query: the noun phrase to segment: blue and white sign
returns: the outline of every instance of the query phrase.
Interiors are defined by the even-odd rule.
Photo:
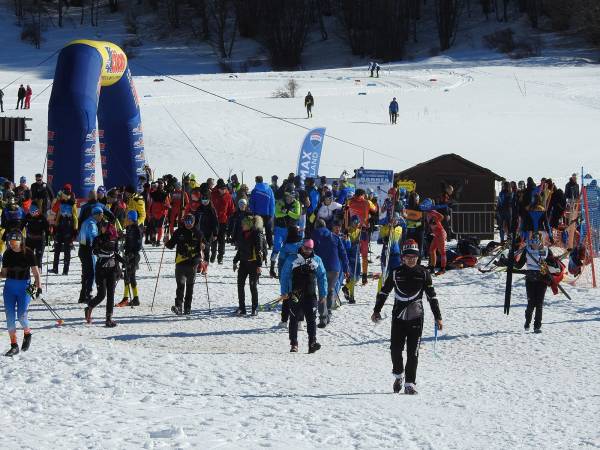
[[[380,208],[387,197],[388,190],[393,187],[393,170],[358,169],[356,172],[356,188],[363,188],[366,192],[369,188],[377,197]]]
[[[297,175],[301,176],[302,184],[307,177],[317,177],[319,173],[320,160],[326,128],[316,128],[309,131],[305,137],[300,150],[298,162]]]

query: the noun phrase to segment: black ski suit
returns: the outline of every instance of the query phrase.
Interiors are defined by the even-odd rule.
[[[412,268],[402,265],[392,271],[391,276],[388,276],[381,290],[378,295],[374,311],[379,314],[389,294],[393,289],[395,300],[392,313],[391,336],[391,342],[390,349],[394,375],[399,375],[405,372],[405,383],[415,383],[418,363],[418,355],[424,320],[424,310],[422,302],[423,293],[425,293],[435,320],[442,320],[440,309],[433,286],[430,272],[425,267],[418,265]],[[402,352],[407,345],[407,358],[406,367],[404,367]]]
[[[46,240],[49,232],[49,224],[45,216],[41,214],[33,216],[29,213],[26,217],[25,227],[26,229],[26,236],[25,245],[34,251],[38,266],[41,270],[42,266],[43,256],[46,244]]]
[[[126,286],[129,285],[132,289],[137,287],[136,272],[139,268],[140,254],[142,247],[142,232],[136,222],[127,226],[125,230],[124,249],[124,261],[123,265],[124,273],[124,282]]]
[[[123,260],[117,251],[118,247],[116,239],[112,237],[110,231],[99,235],[94,239],[93,246],[93,252],[97,257],[95,267],[95,280],[97,288],[97,294],[88,304],[90,311],[97,306],[106,298],[106,320],[111,321],[113,313],[115,288],[121,274],[119,263],[123,263]]]
[[[195,228],[189,229],[185,227],[179,227],[174,232],[172,236],[164,245],[170,249],[176,248],[176,260],[175,275],[177,286],[176,290],[175,307],[179,309],[184,305],[184,312],[187,313],[191,312],[191,308],[195,279],[198,266],[202,259],[202,244],[203,238],[202,233]],[[185,304],[184,301],[184,290],[185,292]]]
[[[237,279],[239,310],[242,314],[246,314],[245,297],[245,281],[249,276],[249,282],[252,301],[252,311],[254,314],[258,306],[258,292],[257,287],[259,276],[259,270],[266,252],[266,241],[263,233],[258,230],[249,230],[247,231],[242,231],[238,245],[238,250],[233,260],[234,268],[239,261],[239,267]]]

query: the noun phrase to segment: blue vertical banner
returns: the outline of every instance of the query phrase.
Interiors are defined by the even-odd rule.
[[[324,128],[315,128],[309,131],[306,135],[301,146],[298,161],[297,175],[299,175],[303,183],[307,177],[317,177],[319,173],[319,169],[320,161],[326,129]]]

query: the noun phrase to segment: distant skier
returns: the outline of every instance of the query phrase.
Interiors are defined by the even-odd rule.
[[[32,93],[32,90],[30,86],[28,85],[27,84],[25,99],[25,106],[24,104],[25,109],[30,109],[30,105]]]
[[[370,72],[370,77],[373,77],[373,73],[375,69],[375,63],[373,62],[369,62],[369,69],[368,69]]]
[[[390,120],[391,124],[395,124],[397,123],[397,119],[399,108],[398,102],[397,101],[395,96],[391,102],[390,101],[389,108],[389,112]]]
[[[312,108],[314,105],[314,99],[310,91],[309,91],[305,98],[304,103],[305,106],[307,111],[307,118],[313,117],[312,116]]]
[[[380,312],[389,294],[393,289],[395,299],[392,314],[391,337],[391,344],[390,348],[393,366],[392,372],[395,378],[393,389],[396,394],[401,391],[404,374],[406,377],[404,388],[405,394],[417,394],[416,387],[416,374],[418,362],[418,355],[424,320],[424,311],[422,302],[423,292],[426,295],[438,329],[442,330],[443,326],[441,313],[432,281],[431,275],[427,269],[417,263],[420,253],[419,247],[416,241],[409,239],[402,245],[402,255],[403,265],[393,270],[386,280],[378,296],[371,319],[375,322],[381,321]],[[407,350],[407,360],[405,369],[402,354],[406,344]]]
[[[380,65],[378,63],[374,63],[375,65],[376,77],[379,78]]]
[[[3,106],[3,101],[4,93],[1,88],[0,91],[0,112],[4,113]]]
[[[18,90],[18,96],[17,107],[14,109],[19,109],[19,104],[21,107],[22,110],[23,108],[23,104],[26,94],[26,90],[22,84],[21,84]]]

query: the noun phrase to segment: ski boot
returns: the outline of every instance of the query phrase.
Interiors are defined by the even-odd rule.
[[[5,356],[11,357],[19,353],[19,347],[17,343],[13,343],[15,344],[11,344],[11,348],[5,353]]]
[[[325,328],[327,324],[327,319],[324,317],[322,317],[319,319],[319,323],[317,325],[318,328]]]
[[[351,298],[351,297],[349,289],[344,285],[342,288],[342,291],[345,298],[348,302]]]
[[[271,261],[269,274],[271,278],[277,278],[277,275],[275,271],[275,261]]]
[[[139,306],[140,304],[139,298],[138,296],[134,296],[132,300],[129,302],[129,306]]]
[[[223,263],[223,258],[222,256],[217,258],[217,263],[220,265],[224,264]]]
[[[111,317],[107,317],[106,319],[105,326],[108,328],[113,328],[117,326],[117,323],[111,319],[113,318]]]
[[[24,334],[23,340],[21,348],[21,351],[28,351],[31,343],[31,333],[28,333]]]
[[[401,374],[397,375],[395,375],[396,378],[393,385],[393,392],[395,393],[399,393],[402,389],[403,379],[403,375]]]
[[[542,333],[541,329],[540,327],[536,328],[534,326],[534,332],[535,334],[539,334]]]
[[[130,303],[128,297],[123,297],[123,298],[120,302],[116,304],[116,307],[125,307],[129,305],[130,305]]]
[[[253,307],[251,312],[251,316],[257,316],[258,314],[257,309]]]
[[[367,284],[368,282],[368,277],[367,273],[363,273],[362,276],[362,284],[363,286]]]
[[[84,310],[84,314],[85,320],[87,324],[91,324],[92,323],[92,319],[91,315],[92,309],[89,307],[85,307]]]
[[[174,314],[178,315],[182,315],[182,311],[180,306],[175,305],[171,307],[171,310]]]
[[[244,316],[247,314],[246,310],[242,309],[243,308],[239,308],[235,311],[235,315],[239,317]]]
[[[530,320],[526,320],[525,324],[524,325],[524,329],[525,331],[529,331],[530,327]]]
[[[191,313],[191,307],[185,307],[184,310],[183,314],[186,315],[190,315]]]
[[[296,344],[291,344],[290,352],[293,353],[297,353],[298,351],[298,345]]]
[[[288,322],[286,321],[282,321],[276,326],[279,328],[283,328],[287,329],[288,325]]]
[[[414,395],[418,394],[416,387],[414,383],[406,383],[404,387],[404,393],[407,395]]]
[[[314,353],[320,349],[321,347],[321,346],[318,342],[314,341],[315,342],[310,343],[308,353],[310,354]]]

